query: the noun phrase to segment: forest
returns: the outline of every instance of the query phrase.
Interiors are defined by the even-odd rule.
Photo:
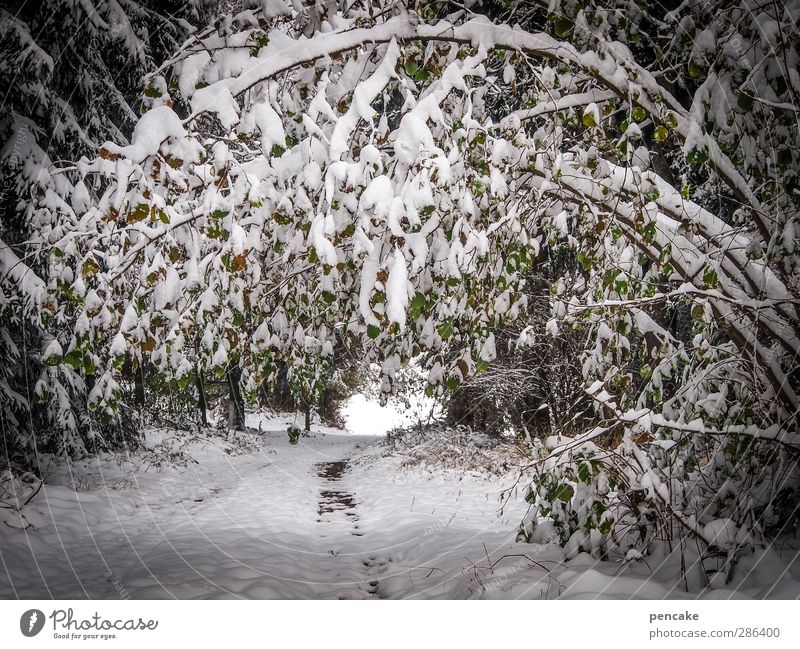
[[[248,597],[556,597],[589,592],[621,597],[734,592],[756,598],[800,596],[800,271],[800,2],[746,0],[44,0],[0,7],[0,520],[0,594],[4,597],[188,597],[220,592]],[[118,524],[154,552],[105,562],[121,532],[114,528],[81,559],[78,542],[114,513],[133,511],[142,503],[155,512],[157,533],[136,518]],[[316,560],[277,576],[258,562],[294,562],[284,546],[260,549],[223,530],[220,513],[319,552]],[[406,415],[388,434],[348,435],[347,404],[363,396]],[[204,534],[251,572],[200,567],[209,550],[176,520],[197,506]],[[359,558],[341,577],[327,577],[340,548],[313,526],[327,522]],[[153,544],[160,533],[193,571],[171,568]],[[48,553],[28,538],[67,533],[77,542]],[[413,510],[428,505],[453,514],[452,525]],[[409,534],[400,556],[388,549],[395,528]],[[256,522],[254,502],[285,522]],[[296,588],[298,575],[331,587]],[[44,567],[33,575],[27,558],[39,553]],[[605,576],[595,585],[585,582],[592,569]]]

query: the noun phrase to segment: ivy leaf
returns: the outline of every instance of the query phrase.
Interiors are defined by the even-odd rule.
[[[376,339],[380,334],[380,328],[374,325],[367,325],[367,334],[370,339]]]

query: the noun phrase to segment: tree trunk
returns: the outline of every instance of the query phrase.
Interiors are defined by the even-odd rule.
[[[230,401],[229,410],[229,428],[236,430],[244,430],[245,424],[244,399],[243,401],[240,384],[242,372],[237,362],[229,366],[227,374]]]
[[[306,402],[305,407],[305,431],[310,433],[311,421],[311,415],[312,409],[310,404]]]
[[[198,407],[200,414],[201,422],[204,427],[208,427],[207,413],[208,407],[202,373],[199,367],[195,366],[196,387],[198,396]]]
[[[135,403],[141,410],[145,404],[144,369],[144,361],[143,358],[133,370],[135,390]]]

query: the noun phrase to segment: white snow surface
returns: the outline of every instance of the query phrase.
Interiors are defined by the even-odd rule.
[[[800,592],[800,568],[774,550],[760,551],[741,559],[736,572],[743,577],[717,590],[700,587],[681,590],[678,557],[648,555],[641,560],[599,563],[584,553],[567,562],[561,549],[554,545],[515,543],[518,524],[526,509],[521,488],[503,509],[499,493],[515,483],[517,471],[490,477],[474,472],[403,466],[404,454],[390,451],[378,438],[317,427],[294,447],[288,443],[286,428],[293,419],[259,417],[262,432],[237,434],[251,443],[247,448],[218,434],[189,434],[160,429],[148,431],[144,451],[50,465],[48,483],[22,511],[33,527],[21,531],[9,508],[0,511],[0,598],[324,598],[328,599],[483,598],[598,598],[797,597]],[[190,459],[187,464],[153,464],[156,447],[181,449]]]

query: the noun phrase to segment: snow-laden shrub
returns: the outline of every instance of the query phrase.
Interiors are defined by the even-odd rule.
[[[93,381],[87,400],[96,413],[110,416],[125,399],[125,360],[151,364],[169,380],[186,381],[194,367],[217,375],[239,366],[244,387],[253,391],[286,363],[306,404],[316,398],[341,331],[359,341],[364,360],[381,364],[384,392],[390,391],[404,363],[421,358],[431,396],[455,389],[498,359],[495,332],[511,322],[522,325],[521,341],[540,340],[542,332],[526,319],[526,286],[530,271],[563,255],[575,263],[549,280],[544,330],[555,342],[579,331],[569,363],[580,363],[580,381],[596,416],[568,418],[576,447],[590,442],[616,452],[620,505],[647,531],[660,534],[659,511],[697,539],[759,537],[759,504],[733,494],[765,492],[763,517],[774,516],[777,487],[783,454],[800,452],[800,335],[800,164],[796,96],[798,0],[776,3],[690,0],[669,13],[657,2],[529,2],[452,4],[378,0],[308,6],[266,0],[259,9],[225,17],[193,35],[166,65],[148,77],[146,99],[130,140],[114,137],[91,159],[43,173],[30,205],[48,268],[37,292],[59,339],[47,359]],[[569,476],[541,485],[545,497],[557,500],[568,536],[601,531],[610,514],[570,520],[575,493],[559,488]],[[657,521],[638,522],[642,506],[624,499],[643,494]],[[725,444],[736,437],[753,440],[742,455]]]
[[[688,537],[700,545],[703,558],[720,557],[733,566],[740,554],[769,543],[776,535],[796,532],[798,524],[796,492],[800,481],[800,473],[793,452],[734,434],[724,439],[707,436],[686,437],[677,442],[668,434],[656,433],[646,439],[628,429],[619,445],[611,449],[566,437],[550,438],[536,453],[537,470],[526,497],[532,506],[521,526],[519,540],[530,542],[556,542],[565,547],[569,557],[582,550],[599,558],[627,558],[631,549],[644,554],[659,542],[672,544]]]
[[[419,467],[456,473],[468,471],[486,475],[508,475],[527,461],[527,450],[517,444],[513,436],[500,437],[473,430],[466,426],[451,426],[440,423],[436,423],[389,431],[383,443],[403,458],[402,467]]]

